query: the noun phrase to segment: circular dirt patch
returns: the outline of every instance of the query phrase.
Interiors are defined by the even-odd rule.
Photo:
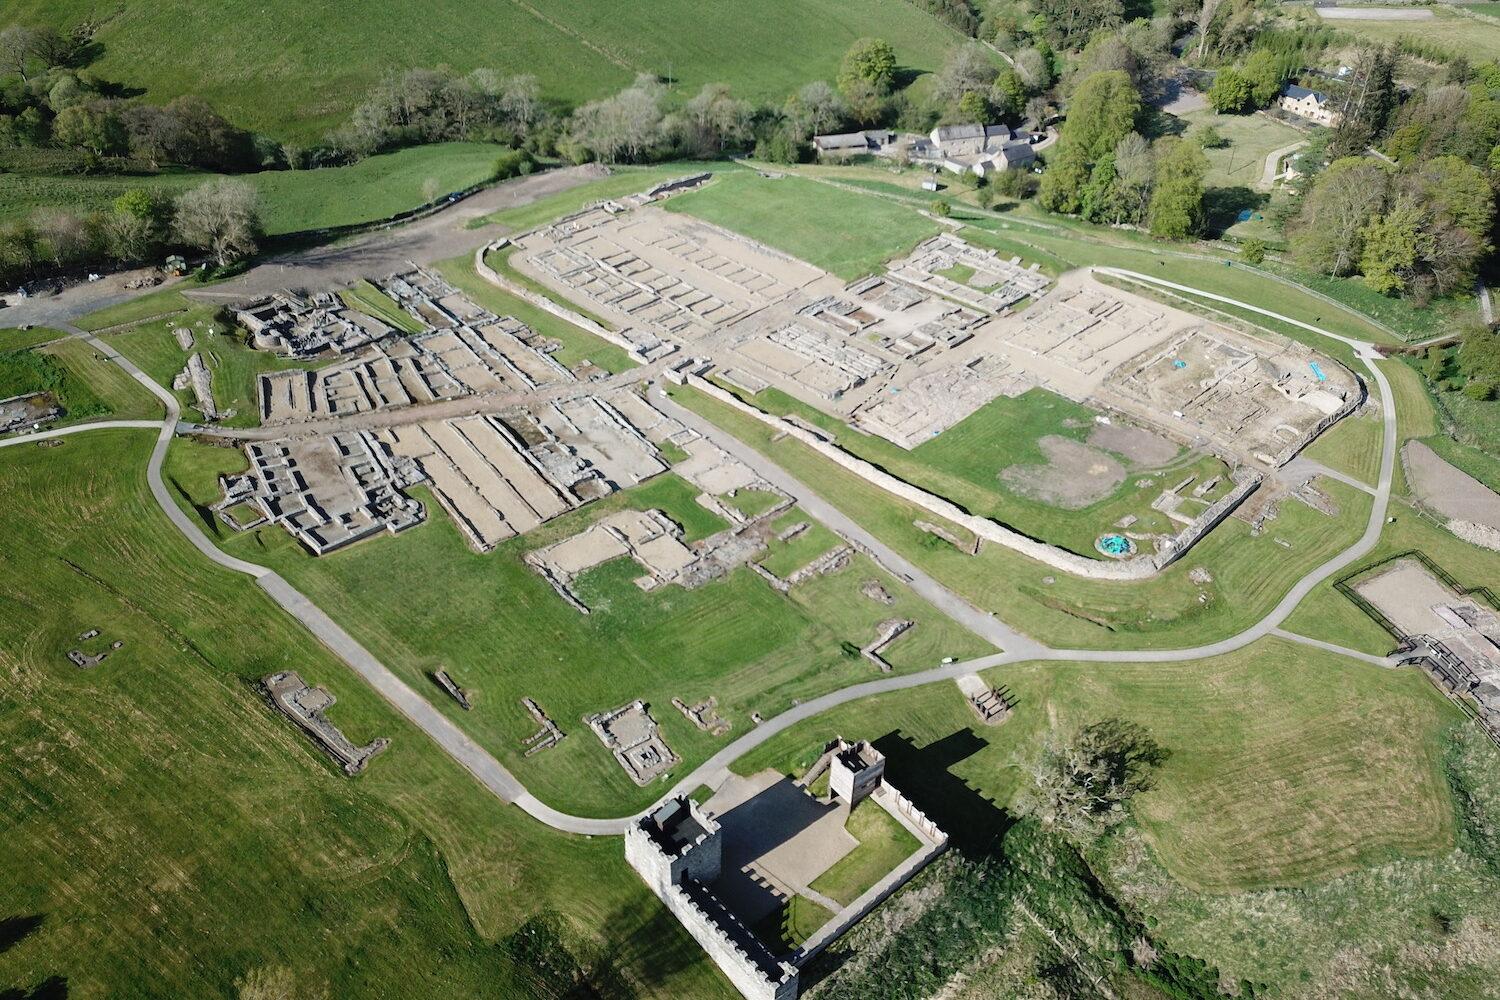
[[[1011,465],[999,473],[1000,482],[1018,495],[1069,510],[1081,509],[1110,497],[1125,479],[1126,470],[1122,463],[1107,453],[1084,443],[1056,435],[1047,435],[1037,442],[1047,460],[1043,465]]]

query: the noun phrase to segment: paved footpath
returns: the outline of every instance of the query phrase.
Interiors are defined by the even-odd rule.
[[[669,415],[703,435],[797,501],[803,509],[840,535],[872,553],[878,563],[908,584],[913,591],[970,631],[1001,649],[1030,658],[1045,653],[1046,647],[1001,622],[992,614],[980,610],[939,583],[856,523],[839,509],[823,499],[760,452],[742,442],[703,417],[681,406],[658,390],[650,401]]]
[[[666,795],[690,792],[701,784],[718,784],[734,760],[779,733],[832,708],[859,699],[953,679],[987,668],[1029,660],[1104,662],[1174,662],[1222,655],[1272,635],[1381,665],[1390,661],[1287,632],[1280,627],[1312,589],[1373,549],[1378,542],[1389,501],[1396,447],[1394,393],[1376,362],[1380,357],[1373,347],[1248,304],[1136,272],[1100,267],[1099,272],[1184,292],[1266,316],[1351,345],[1379,385],[1384,424],[1381,470],[1366,531],[1355,544],[1300,579],[1265,618],[1238,635],[1188,650],[1053,650],[969,604],[878,540],[839,510],[757,451],[662,395],[655,400],[665,411],[701,433],[796,499],[808,513],[863,547],[925,599],[977,635],[997,646],[1002,652],[913,674],[882,678],[834,691],[786,710],[730,743],[681,779]],[[0,441],[1,447],[109,427],[160,429],[147,468],[149,487],[164,514],[195,548],[216,565],[252,576],[264,591],[401,713],[502,801],[514,804],[539,821],[561,831],[589,835],[621,835],[634,817],[595,819],[564,814],[539,801],[501,763],[273,570],[224,554],[177,504],[160,472],[180,418],[178,399],[106,343],[75,328],[65,327],[124,370],[162,401],[167,413],[162,421],[107,421]]]

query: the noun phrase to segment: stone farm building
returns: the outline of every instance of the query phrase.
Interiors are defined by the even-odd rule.
[[[1310,121],[1332,128],[1338,126],[1342,119],[1342,114],[1333,108],[1331,98],[1326,94],[1289,83],[1283,89],[1277,104],[1284,110]]]
[[[938,165],[956,174],[971,173],[984,177],[1009,169],[1028,169],[1037,160],[1033,144],[1038,135],[1025,129],[1016,129],[1004,124],[975,124],[940,125],[926,135],[875,130],[815,136],[813,144],[821,159],[838,159],[864,155],[872,155]]]

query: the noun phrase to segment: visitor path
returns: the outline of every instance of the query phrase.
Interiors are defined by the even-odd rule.
[[[825,711],[854,700],[953,679],[985,669],[1026,661],[1111,662],[1175,662],[1219,656],[1272,635],[1382,666],[1390,661],[1284,631],[1281,626],[1314,588],[1371,551],[1378,542],[1388,508],[1396,454],[1397,429],[1393,390],[1376,363],[1381,357],[1372,344],[1353,340],[1259,307],[1138,272],[1096,267],[1096,273],[1189,294],[1264,316],[1352,346],[1378,387],[1383,418],[1381,468],[1366,529],[1358,541],[1297,581],[1269,614],[1246,630],[1216,642],[1187,649],[1107,650],[1054,650],[980,610],[909,562],[769,459],[711,423],[662,396],[653,402],[712,440],[787,493],[811,515],[862,547],[927,601],[1001,651],[988,656],[946,664],[922,672],[882,678],[837,690],[794,706],[734,740],[679,780],[664,797],[718,784],[733,761],[774,736]],[[265,593],[496,796],[556,830],[579,834],[620,835],[635,816],[599,819],[567,815],[541,802],[502,764],[272,569],[224,554],[177,503],[160,474],[170,443],[179,430],[180,408],[176,397],[103,341],[54,317],[51,324],[87,342],[95,351],[122,368],[163,403],[167,415],[160,421],[102,421],[0,441],[5,447],[106,428],[158,429],[157,439],[146,468],[153,497],[172,524],[199,552],[218,566],[252,576]]]

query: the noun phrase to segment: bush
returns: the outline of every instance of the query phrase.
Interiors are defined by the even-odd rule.
[[[952,213],[951,204],[945,200],[938,200],[933,203],[932,208],[935,215],[944,218],[948,217]]]
[[[1200,124],[1192,127],[1187,134],[1188,138],[1204,149],[1217,149],[1227,147],[1230,143],[1213,126]]]
[[[507,148],[500,153],[496,160],[494,175],[495,179],[502,180],[530,174],[534,168],[535,162],[531,154],[524,149]]]
[[[1496,394],[1496,384],[1484,379],[1471,379],[1464,386],[1463,393],[1467,398],[1481,402],[1493,399]]]
[[[1005,197],[1020,200],[1032,197],[1036,193],[1039,183],[1037,176],[1028,171],[1020,170],[1006,170],[996,175],[990,185],[991,189]]]
[[[1242,258],[1247,264],[1258,265],[1264,261],[1266,255],[1267,247],[1264,241],[1257,239],[1250,239],[1245,241],[1242,247]]]

